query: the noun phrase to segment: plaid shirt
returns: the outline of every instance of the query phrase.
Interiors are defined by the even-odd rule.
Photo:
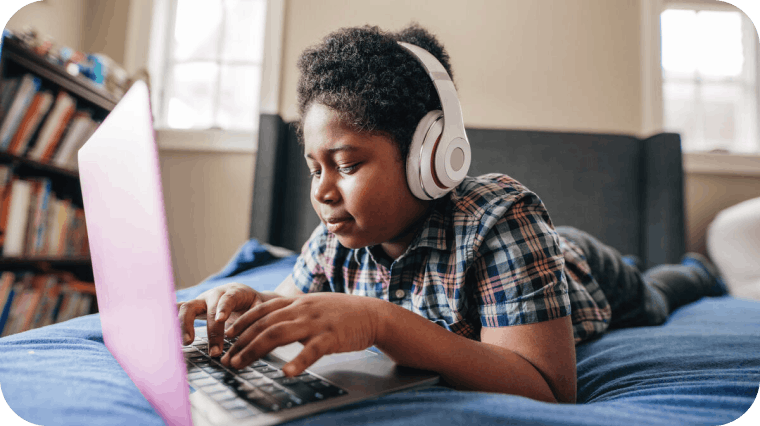
[[[343,247],[335,236],[320,224],[304,246],[294,268],[293,277],[297,287],[304,292],[331,291],[378,298],[397,304],[467,338],[479,340],[481,328],[537,323],[571,315],[576,344],[604,332],[610,318],[610,308],[604,295],[592,276],[582,250],[556,233],[544,205],[538,196],[507,175],[490,174],[474,178],[468,177],[446,197],[437,200],[406,252],[392,263],[378,253],[379,246],[351,249]]]

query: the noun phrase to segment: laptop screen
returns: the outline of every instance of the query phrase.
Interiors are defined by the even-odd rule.
[[[78,153],[80,179],[96,289],[104,340],[107,347],[138,388],[168,425],[192,425],[191,414],[174,288],[173,276],[157,148],[153,131],[148,88],[144,82],[138,80],[130,89]]]

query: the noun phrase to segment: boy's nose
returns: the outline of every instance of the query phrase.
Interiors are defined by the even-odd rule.
[[[326,175],[328,174],[323,174],[321,178],[314,184],[313,192],[315,200],[323,204],[327,204],[334,203],[338,198],[338,192],[334,182],[332,182],[331,178]]]

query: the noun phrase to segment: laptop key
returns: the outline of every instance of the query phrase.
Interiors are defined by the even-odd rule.
[[[283,391],[277,391],[269,394],[269,396],[273,398],[276,402],[280,404],[282,408],[291,408],[301,404],[303,402],[298,398],[293,396]]]
[[[220,402],[233,399],[237,397],[236,394],[228,389],[225,389],[225,391],[211,394],[209,394],[209,397],[218,402]]]
[[[256,391],[243,395],[241,395],[246,401],[254,406],[263,412],[279,411],[281,408],[279,404],[270,400],[263,395],[263,393]]]
[[[324,399],[324,395],[320,394],[318,391],[304,383],[300,382],[296,382],[298,383],[283,384],[288,390],[296,395],[301,399],[307,402],[317,401],[323,399]]]
[[[251,371],[240,374],[239,376],[246,379],[256,379],[261,378],[264,376],[263,375],[255,371]]]
[[[307,373],[307,375],[303,375],[297,376],[300,381],[306,383],[312,382],[320,380],[320,379],[314,376]]]
[[[254,369],[258,372],[262,374],[270,373],[278,370],[266,364],[262,366],[254,367]]]
[[[241,408],[237,409],[228,411],[231,416],[236,419],[241,419],[258,415],[261,411],[255,411],[250,408]]]
[[[265,376],[271,379],[276,379],[280,378],[285,377],[285,374],[280,370],[274,370],[274,371],[263,373]]]
[[[214,379],[210,377],[206,376],[207,377],[191,380],[192,384],[197,387],[201,387],[207,385],[216,383],[218,382]]]
[[[197,370],[192,372],[188,371],[187,377],[189,381],[190,380],[205,378],[207,376],[206,373],[200,370]]]
[[[201,386],[201,390],[204,392],[208,394],[212,394],[220,392],[224,392],[228,390],[226,387],[219,383],[215,383],[213,384]]]
[[[342,389],[324,381],[316,381],[306,384],[327,397],[336,396],[340,396],[348,393]]]
[[[243,400],[239,398],[236,398],[231,400],[220,402],[220,405],[226,409],[230,410],[238,408],[247,408],[247,403]]]

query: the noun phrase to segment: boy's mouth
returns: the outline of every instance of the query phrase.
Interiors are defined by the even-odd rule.
[[[339,217],[324,218],[325,223],[328,230],[329,231],[335,234],[339,233],[344,230],[349,224],[351,220],[354,220],[349,216],[343,216]]]

